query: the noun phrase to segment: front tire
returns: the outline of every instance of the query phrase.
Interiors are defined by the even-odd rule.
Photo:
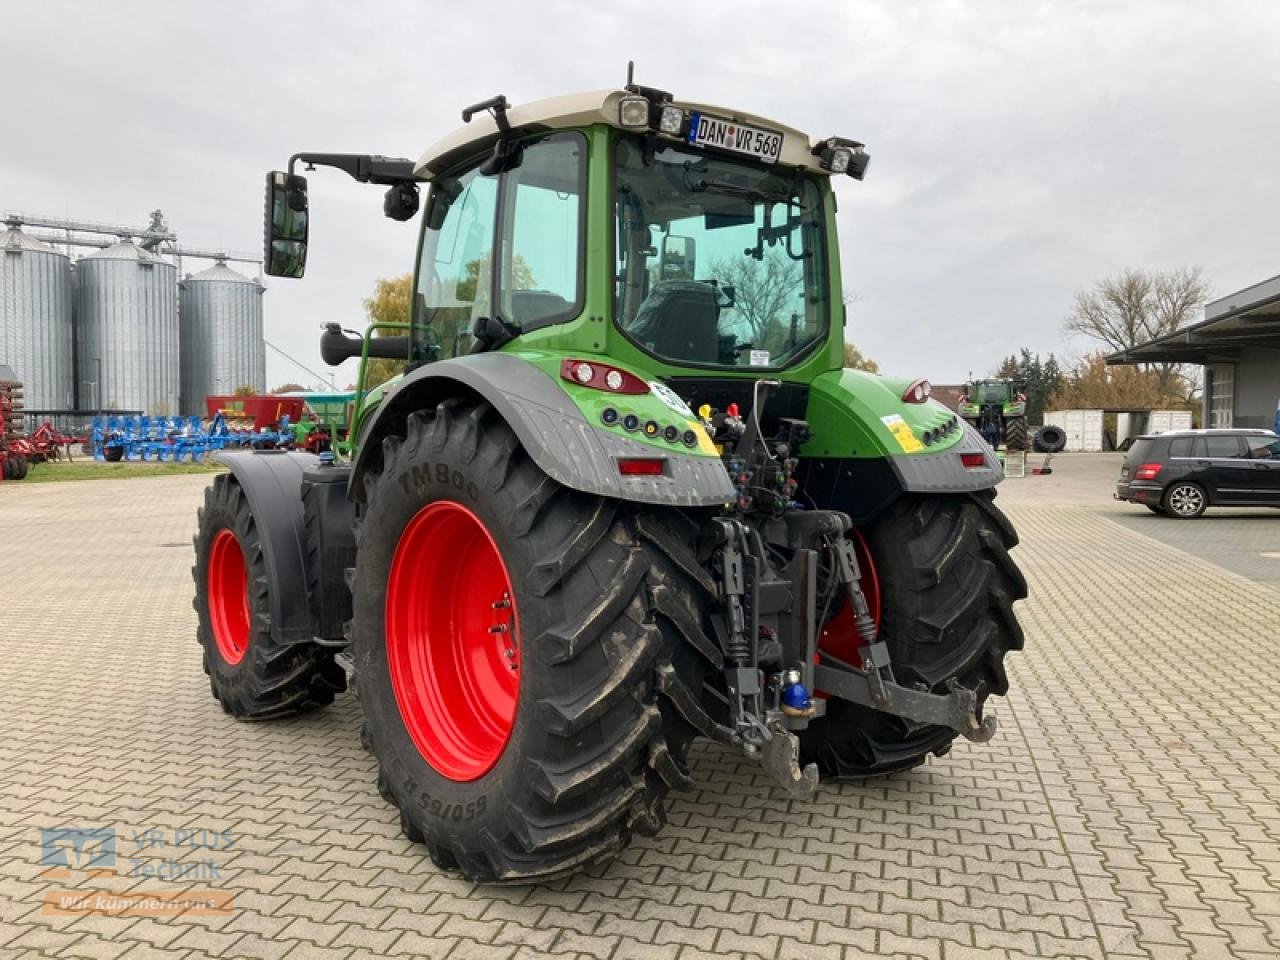
[[[378,789],[398,809],[406,837],[424,843],[437,866],[457,869],[473,881],[545,879],[615,855],[635,833],[654,834],[665,821],[663,798],[669,789],[691,787],[684,757],[704,718],[695,695],[707,666],[688,639],[700,641],[701,590],[695,559],[683,552],[692,534],[668,511],[638,512],[620,502],[567,490],[541,472],[490,405],[456,399],[408,417],[404,436],[386,439],[366,481],[369,502],[358,528],[358,558],[353,590],[353,650],[368,745],[379,762]]]
[[[979,693],[980,702],[992,694],[1004,695],[1009,687],[1003,664],[1006,653],[1023,647],[1023,634],[1011,607],[1026,594],[1026,582],[1008,552],[1018,541],[1011,524],[993,502],[994,490],[965,495],[937,496],[904,495],[863,531],[872,571],[863,570],[864,593],[870,576],[879,600],[878,638],[887,643],[897,683],[907,686],[920,683],[935,693],[945,693],[951,677]],[[958,733],[949,728],[918,723],[846,701],[830,699],[827,714],[801,733],[801,763],[815,762],[826,779],[854,779],[888,774],[918,766],[931,754],[944,756]]]
[[[270,629],[270,585],[258,525],[244,491],[230,474],[221,474],[205,490],[205,502],[198,515],[198,531],[194,539],[196,562],[192,569],[195,586],[194,607],[198,615],[198,640],[203,649],[204,671],[209,675],[211,691],[226,713],[243,719],[266,719],[300,713],[329,704],[345,686],[345,675],[330,651],[309,643],[282,645],[273,638]]]

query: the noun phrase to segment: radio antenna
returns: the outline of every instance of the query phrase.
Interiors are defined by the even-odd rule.
[[[631,87],[633,83],[634,61],[629,59],[627,67],[627,88]]]

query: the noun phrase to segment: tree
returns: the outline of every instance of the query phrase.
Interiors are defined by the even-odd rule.
[[[308,388],[300,384],[290,382],[278,386],[269,391],[273,394],[281,394],[297,392],[307,392]]]
[[[1034,354],[1027,348],[1023,347],[1018,354],[1011,355],[1002,361],[995,373],[996,378],[1016,381],[1022,384],[1027,400],[1027,413],[1029,418],[1039,418],[1048,408],[1049,399],[1061,390],[1063,383],[1063,374],[1057,359],[1052,353],[1043,361],[1038,353]]]
[[[1063,379],[1062,386],[1048,400],[1051,409],[1108,408],[1158,409],[1176,405],[1178,401],[1164,393],[1158,371],[1140,369],[1135,366],[1107,366],[1105,352],[1097,351],[1084,356]]]
[[[877,362],[866,356],[852,343],[845,341],[843,345],[844,357],[844,367],[867,371],[873,373],[879,373],[879,366]]]
[[[233,391],[233,396],[240,397],[250,397],[258,395],[259,391],[253,385],[247,384],[243,384],[236,387]]]
[[[802,264],[777,249],[770,249],[761,261],[746,256],[725,258],[711,265],[711,273],[724,287],[734,287],[734,313],[741,327],[740,340],[753,344],[757,349],[782,352],[787,348],[794,316],[803,321],[804,313]]]
[[[1192,322],[1209,297],[1210,288],[1199,267],[1185,267],[1167,272],[1152,272],[1128,269],[1117,275],[1100,280],[1091,288],[1077,293],[1073,307],[1063,326],[1070,333],[1081,334],[1105,345],[1112,352],[1126,350],[1174,332]],[[1187,392],[1180,366],[1171,363],[1149,365],[1158,375],[1162,393],[1171,396],[1183,396]]]
[[[412,286],[412,274],[407,273],[397,277],[377,279],[372,296],[362,301],[369,323],[409,323]],[[365,381],[367,387],[379,384],[402,372],[406,365],[406,360],[382,358],[371,358],[367,361]],[[402,333],[398,330],[375,331],[375,336],[394,336]]]

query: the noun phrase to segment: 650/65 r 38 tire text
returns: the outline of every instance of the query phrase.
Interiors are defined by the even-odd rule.
[[[485,402],[454,399],[407,417],[404,435],[386,439],[367,479],[368,504],[358,527],[358,559],[353,591],[353,648],[368,745],[379,762],[379,791],[399,809],[406,836],[425,843],[434,862],[478,881],[543,879],[617,853],[635,832],[654,833],[664,821],[663,799],[668,790],[692,785],[683,762],[701,715],[696,696],[707,662],[698,655],[702,583],[695,560],[682,552],[692,539],[691,525],[664,511],[637,512],[624,503],[567,490],[539,471],[503,420]]]
[[[993,503],[994,490],[974,494],[902,497],[863,531],[859,552],[864,588],[878,622],[878,637],[887,644],[898,684],[922,684],[934,692],[944,693],[952,677],[984,698],[1007,693],[1008,683],[1003,664],[1007,652],[1023,648],[1023,634],[1011,606],[1026,595],[1026,582],[1009,554],[1018,539],[1010,523]],[[845,701],[829,700],[827,714],[801,733],[801,762],[817,762],[822,776],[836,779],[874,776],[912,768],[925,761],[929,754],[945,755],[957,734],[949,728],[914,722]],[[844,618],[844,637],[825,638],[819,645],[847,662],[859,662],[852,637],[852,617]]]
[[[199,617],[198,639],[203,649],[204,669],[209,676],[212,693],[227,713],[240,718],[263,719],[298,713],[329,704],[345,686],[345,674],[326,649],[310,644],[279,645],[268,630],[270,587],[257,523],[242,488],[232,475],[222,473],[206,488],[204,506],[199,510],[197,534],[194,539],[196,562],[192,570],[196,590],[193,605]]]

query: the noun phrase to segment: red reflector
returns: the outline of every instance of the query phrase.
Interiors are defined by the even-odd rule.
[[[1154,480],[1162,469],[1162,464],[1157,464],[1150,463],[1139,466],[1134,475],[1134,479],[1139,480]]]
[[[970,453],[961,453],[960,456],[963,466],[967,468],[977,468],[985,466],[985,454],[978,452],[972,452]]]
[[[665,460],[661,458],[620,458],[617,462],[620,475],[628,476],[659,476],[663,474]]]

